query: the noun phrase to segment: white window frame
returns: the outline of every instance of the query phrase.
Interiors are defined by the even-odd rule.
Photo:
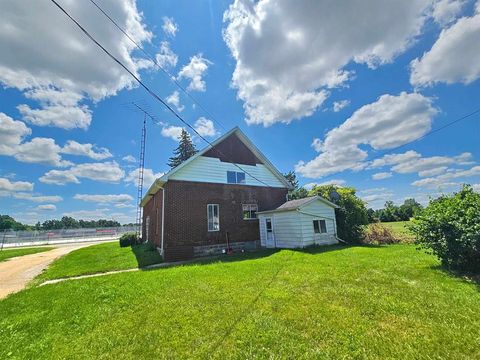
[[[220,231],[220,219],[219,208],[219,204],[207,204],[207,228],[208,232],[216,232]],[[217,229],[210,229],[209,209],[210,207],[217,208]],[[213,217],[212,222],[213,227],[215,227],[215,217]],[[212,209],[212,214],[214,214],[214,212]]]
[[[243,220],[258,220],[258,216],[256,215],[258,212],[258,204],[242,204],[242,216]],[[244,217],[244,212],[247,211],[249,212],[249,217],[247,218]],[[251,217],[252,210],[255,210],[255,217]]]

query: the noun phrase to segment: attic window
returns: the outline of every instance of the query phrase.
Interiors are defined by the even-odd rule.
[[[245,173],[243,172],[227,171],[227,183],[234,184],[244,184],[246,183],[245,178]]]

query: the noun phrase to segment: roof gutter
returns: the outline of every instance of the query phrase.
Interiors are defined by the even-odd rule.
[[[140,204],[141,207],[143,207],[150,201],[151,197],[155,194],[161,189],[162,189],[166,181],[163,181],[159,179],[157,179],[150,187],[149,189],[143,198]]]

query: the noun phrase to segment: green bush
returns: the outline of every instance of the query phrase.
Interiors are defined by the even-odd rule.
[[[378,223],[374,223],[369,225],[362,242],[365,244],[376,245],[385,245],[399,243],[403,240],[401,238],[396,236],[391,230],[382,225]]]
[[[119,238],[120,247],[126,247],[134,245],[138,243],[139,238],[137,234],[135,233],[125,233]]]
[[[428,249],[439,258],[444,266],[451,269],[476,272],[480,271],[480,194],[474,191],[471,186],[465,184],[461,191],[449,196],[445,195],[432,201],[414,220],[409,229],[415,234],[416,242],[421,248]]]

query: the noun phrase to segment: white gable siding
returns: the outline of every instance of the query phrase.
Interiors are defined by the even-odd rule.
[[[170,179],[175,180],[216,183],[227,184],[227,171],[235,171],[240,172],[241,170],[232,163],[222,162],[218,159],[204,156],[200,156],[170,176]],[[262,164],[258,164],[255,166],[241,164],[240,167],[246,171],[246,185],[263,186],[279,187],[284,188],[285,186],[275,175]],[[259,180],[257,180],[248,174],[249,173]]]

